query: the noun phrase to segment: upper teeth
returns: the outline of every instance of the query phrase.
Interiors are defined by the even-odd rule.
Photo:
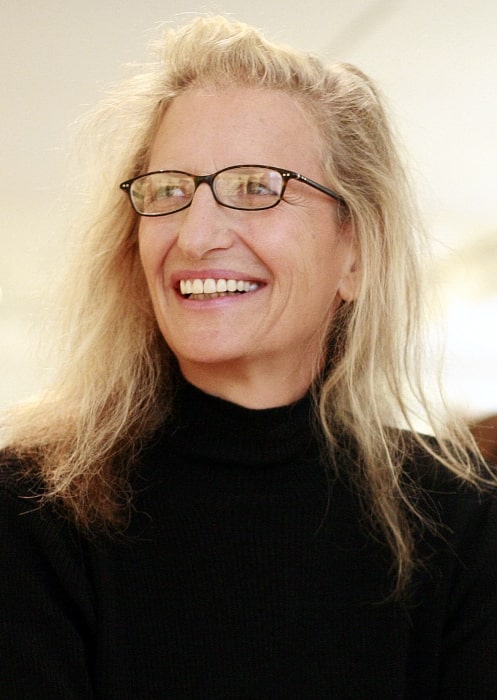
[[[225,279],[216,279],[211,278],[203,279],[194,279],[180,280],[180,290],[182,295],[195,294],[210,294],[228,292],[248,292],[257,289],[258,283],[243,280]]]

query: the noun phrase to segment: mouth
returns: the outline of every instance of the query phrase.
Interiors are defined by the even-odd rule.
[[[179,281],[178,290],[183,298],[193,300],[205,300],[250,293],[255,291],[262,286],[260,283],[250,280],[220,279],[209,278],[205,279],[196,278],[194,279],[182,279]]]

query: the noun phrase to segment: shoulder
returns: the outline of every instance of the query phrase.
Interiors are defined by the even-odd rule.
[[[432,436],[422,436],[423,444],[417,441],[413,435],[408,434],[402,439],[405,450],[404,475],[405,485],[438,500],[449,508],[461,508],[469,509],[478,508],[481,503],[493,504],[497,494],[497,474],[494,475],[495,484],[486,486],[482,482],[479,486],[478,475],[480,471],[481,463],[475,458],[472,466],[473,474],[463,471],[460,476],[443,464],[442,450],[437,441]]]
[[[4,449],[0,451],[0,498],[21,499],[31,498],[32,499],[39,499],[43,491],[43,483],[37,472],[36,466],[34,461],[26,458],[21,458],[12,451],[8,449]]]
[[[411,490],[418,503],[424,508],[430,509],[435,517],[437,513],[445,520],[451,521],[454,525],[458,522],[462,523],[487,510],[491,511],[495,508],[497,496],[497,474],[494,487],[476,484],[477,480],[457,474],[443,464],[437,457],[442,452],[436,440],[430,436],[423,436],[424,446],[408,434],[404,439],[406,457],[404,467],[404,482],[407,493]],[[479,464],[475,458],[474,467],[474,475],[479,472]]]
[[[40,478],[35,475],[37,471],[35,462],[27,458],[20,457],[14,452],[8,448],[0,450],[0,494],[18,498],[31,495],[42,490],[42,482]]]
[[[28,685],[31,671],[40,679],[50,676],[53,690],[53,678],[50,674],[50,660],[55,659],[60,670],[62,685],[64,673],[63,655],[74,656],[86,637],[90,638],[95,627],[95,599],[88,548],[77,529],[43,498],[42,482],[30,474],[30,465],[12,455],[0,453],[0,546],[2,575],[0,579],[1,638],[9,641],[3,651],[2,680],[9,680],[17,687]],[[20,683],[18,671],[20,667],[27,679]],[[78,660],[74,660],[71,672],[77,667]]]
[[[56,542],[58,549],[62,548],[71,549],[75,547],[79,549],[79,536],[72,524],[64,517],[56,506],[45,498],[46,488],[33,463],[27,459],[21,459],[8,451],[1,451],[0,456],[0,539],[3,543],[5,552],[18,548],[19,552],[36,551],[38,556],[43,551],[50,552]]]
[[[473,572],[486,570],[497,585],[497,487],[477,486],[469,480],[455,474],[435,457],[439,449],[435,439],[426,438],[428,449],[424,448],[411,437],[404,473],[407,492],[411,494],[411,503],[422,518],[417,524],[418,536],[429,558],[435,551],[450,560],[455,568],[469,575],[470,568]]]
[[[80,600],[82,605],[86,605],[91,596],[87,569],[88,547],[84,536],[59,508],[45,498],[43,483],[29,463],[3,451],[0,455],[0,551],[2,555],[2,565],[9,574],[0,581],[0,599],[13,601],[13,596],[22,597],[45,595],[46,599],[56,591],[63,589]]]

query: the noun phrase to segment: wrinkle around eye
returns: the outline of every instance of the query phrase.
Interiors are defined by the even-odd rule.
[[[309,200],[303,194],[296,192],[286,192],[281,199],[281,202],[293,205],[304,205],[309,204]]]

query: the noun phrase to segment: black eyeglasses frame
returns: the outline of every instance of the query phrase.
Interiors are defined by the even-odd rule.
[[[283,198],[289,180],[295,179],[329,196],[340,203],[345,204],[343,197],[327,187],[309,178],[294,171],[277,167],[257,164],[243,164],[226,167],[214,173],[206,175],[194,175],[185,171],[175,170],[158,170],[145,173],[126,180],[119,185],[120,189],[127,193],[131,204],[136,213],[141,216],[152,217],[166,216],[184,210],[191,205],[194,195],[200,184],[208,184],[215,200],[220,205],[229,208],[242,211],[259,211],[273,208],[279,204]],[[236,168],[260,168],[277,172],[281,175],[283,182],[282,188],[277,201],[270,205],[256,208],[250,208],[238,207],[224,203],[218,199],[213,185],[217,176],[222,173]],[[170,172],[188,176],[193,178],[194,186],[192,197],[188,203],[180,208],[169,212],[153,213],[142,213],[136,207],[132,197],[131,187],[136,181],[151,175]]]

